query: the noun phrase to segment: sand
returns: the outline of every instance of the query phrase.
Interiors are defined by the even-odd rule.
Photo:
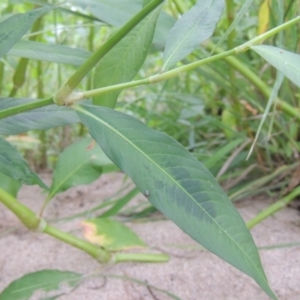
[[[58,298],[62,300],[121,300],[173,299],[169,295],[156,289],[162,289],[184,300],[212,300],[219,299],[238,300],[269,299],[253,280],[202,248],[170,221],[159,217],[157,221],[145,222],[131,222],[125,223],[133,230],[150,246],[149,251],[168,253],[170,257],[170,262],[157,264],[145,263],[124,263],[107,266],[101,265],[87,254],[49,236],[29,231],[21,225],[17,218],[0,204],[0,292],[4,289],[9,283],[27,273],[45,269],[53,269],[77,272],[88,276],[74,290],[68,290]],[[277,247],[270,249],[260,249],[261,258],[271,286],[281,300],[300,300],[300,215],[296,209],[286,208],[255,227],[251,231],[258,247],[263,247],[297,242],[299,246]],[[104,175],[90,186],[80,186],[58,195],[48,206],[45,217],[49,220],[69,216],[79,212],[85,211],[111,196],[122,186],[123,174],[115,173]],[[259,197],[255,199],[245,199],[236,205],[245,220],[249,220],[262,209],[272,203],[271,199]],[[40,209],[44,197],[38,186],[23,186],[18,198],[36,212]],[[52,223],[59,228],[82,238],[81,222],[84,218],[80,217],[70,221]],[[138,283],[124,278],[135,278],[145,284]],[[146,201],[142,195],[138,195],[136,201]],[[49,181],[49,175],[43,175],[45,179]]]

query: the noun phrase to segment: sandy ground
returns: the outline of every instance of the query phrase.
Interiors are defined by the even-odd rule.
[[[223,299],[238,300],[269,299],[259,288],[254,281],[235,269],[212,254],[202,249],[197,244],[170,221],[166,220],[142,223],[131,223],[127,224],[155,251],[159,250],[169,254],[171,258],[168,263],[154,264],[126,263],[110,266],[102,266],[93,259],[83,252],[43,234],[31,232],[21,226],[18,220],[5,208],[1,206],[0,211],[0,292],[4,289],[10,282],[30,272],[46,269],[54,269],[78,272],[82,274],[90,274],[95,273],[101,276],[93,277],[88,277],[75,289],[60,297],[59,300],[75,300],[79,299],[100,300],[123,300],[173,299],[168,295],[150,286],[138,284],[130,280],[110,277],[103,277],[103,275],[117,275],[135,278],[155,287],[166,290],[184,300],[208,300]],[[300,246],[289,246],[270,249],[260,249],[260,255],[271,286],[281,300],[300,300]],[[50,204],[46,212],[47,219],[69,216],[84,211],[100,203],[105,198],[114,194],[122,185],[122,175],[116,173],[103,176],[91,185],[74,188],[57,196]],[[255,227],[252,231],[255,241],[259,247],[298,242],[300,241],[300,216],[298,210],[287,208]],[[33,210],[38,211],[44,198],[37,186],[24,186],[19,194],[19,199]],[[270,204],[271,200],[250,199],[239,202],[238,208],[245,220],[248,220],[263,208]],[[83,236],[80,225],[81,217],[68,222],[55,224],[55,226],[79,236]],[[137,199],[143,199],[141,194]]]

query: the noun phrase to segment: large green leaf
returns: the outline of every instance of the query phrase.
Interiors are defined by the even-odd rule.
[[[16,42],[18,42],[21,38],[30,28],[34,21],[53,8],[54,7],[45,7],[33,10],[32,10],[23,14],[16,14],[6,19],[0,23],[0,58],[8,52]]]
[[[224,0],[207,0],[205,1],[198,1],[196,5],[194,6],[179,19],[171,30],[167,39],[164,54],[164,63],[163,70],[165,70],[184,58],[198,47],[200,43],[204,41],[212,35],[216,26],[216,25],[220,18],[224,8]]]
[[[4,289],[0,295],[0,300],[26,300],[33,299],[32,296],[35,295],[35,299],[55,299],[69,291],[77,285],[81,279],[83,275],[77,273],[65,271],[53,270],[43,270],[24,275],[24,276],[12,282],[9,286]]]
[[[48,190],[48,188],[40,178],[37,174],[32,171],[31,170],[28,164],[16,149],[9,143],[5,139],[0,138],[0,172],[27,185],[33,185],[37,184],[43,188]]]
[[[17,56],[32,59],[51,62],[66,64],[76,65],[80,65],[84,63],[87,58],[92,54],[84,49],[73,48],[57,44],[48,44],[39,42],[31,41],[24,41],[20,40],[22,41],[17,42],[8,53],[8,55]]]
[[[59,156],[53,175],[53,180],[47,200],[50,200],[53,196],[70,188],[82,184],[88,184],[99,178],[102,173],[103,167],[112,164],[97,144],[93,142],[91,138],[85,138],[74,143],[67,147]]]
[[[300,87],[300,55],[276,47],[265,45],[259,45],[255,46],[252,46],[251,49],[258,53],[262,57],[273,66],[280,71],[297,86]]]
[[[88,128],[91,134],[107,155],[118,167],[129,175],[137,186],[145,195],[151,203],[177,224],[178,226],[206,248],[248,275],[257,281],[263,290],[274,299],[276,298],[269,286],[261,264],[257,249],[250,233],[240,215],[210,172],[180,144],[170,137],[166,135],[150,129],[137,119],[122,113],[102,107],[88,106],[74,106],[81,120]]]
[[[103,57],[96,67],[93,80],[94,88],[98,88],[125,82],[131,81],[135,76],[141,67],[146,57],[152,42],[156,23],[161,9],[161,5],[150,14],[141,22],[108,53]],[[115,106],[120,90],[93,97],[93,103],[99,105],[105,106],[113,108]]]
[[[10,135],[17,134],[31,130],[40,129],[47,129],[65,125],[78,122],[80,121],[76,113],[71,109],[69,107],[53,105],[48,106],[24,112],[20,114],[14,115],[4,119],[0,119],[0,134],[5,135]],[[0,98],[0,111],[9,108],[24,104],[29,103],[36,101],[37,100],[25,98]]]

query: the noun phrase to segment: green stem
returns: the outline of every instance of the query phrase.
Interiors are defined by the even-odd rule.
[[[0,119],[3,119],[13,115],[16,115],[20,113],[49,105],[54,104],[52,96],[51,98],[41,99],[43,100],[38,100],[33,102],[20,105],[8,108],[0,111]]]
[[[27,207],[21,203],[15,198],[9,194],[4,190],[0,188],[0,201],[19,218],[19,219],[28,229],[43,232],[84,251],[102,263],[109,262],[111,257],[110,253],[90,243],[73,236],[49,225],[42,219],[41,219],[32,211]]]
[[[149,262],[154,263],[165,262],[169,261],[169,255],[165,254],[153,254],[135,253],[117,253],[113,255],[112,260],[114,263],[127,262]]]
[[[82,92],[81,99],[82,97],[82,99],[91,97],[105,93],[116,90],[132,87],[146,84],[150,84],[149,78],[144,79],[123,83],[96,89],[88,91]],[[65,104],[73,104],[68,102]]]
[[[70,105],[79,100],[90,97],[99,95],[110,91],[122,89],[146,84],[152,84],[172,78],[177,76],[181,73],[191,70],[208,63],[218,60],[235,53],[234,49],[227,51],[207,58],[172,70],[165,72],[161,74],[155,75],[145,79],[129,82],[115,85],[96,89],[79,93],[76,94],[76,100],[70,99],[70,101],[65,102],[66,105]]]
[[[249,68],[249,67],[245,65],[241,62],[235,57],[229,56],[231,57],[227,56],[223,59],[237,71],[251,82],[266,98],[269,98],[271,94],[271,90],[269,86],[262,80],[253,72]],[[300,121],[300,111],[283,100],[277,97],[276,101],[276,105],[277,109],[282,110],[283,112],[299,121]],[[215,48],[215,44],[210,42],[206,44],[209,51],[213,49],[217,53],[221,53],[224,51],[219,48]]]
[[[290,193],[289,194],[273,204],[266,209],[261,212],[255,217],[247,223],[248,230],[249,229],[250,229],[262,221],[275,213],[283,208],[298,196],[300,195],[300,187],[297,187]]]
[[[152,11],[165,0],[153,0],[147,5],[131,19],[114,34],[93,54],[86,60],[84,64],[80,66],[77,70],[67,81],[56,94],[54,97],[55,104],[63,105],[65,100],[72,92],[82,80],[100,60],[107,53],[121,40],[141,21]]]
[[[43,231],[43,233],[45,233],[68,244],[73,246],[84,251],[93,257],[101,263],[105,263],[109,262],[111,258],[111,254],[107,251],[99,247],[88,242],[73,236],[58,229],[54,227],[47,225],[46,226]]]
[[[300,16],[298,16],[289,21],[274,28],[260,35],[245,43],[240,46],[235,48],[235,50],[237,54],[248,50],[250,48],[256,44],[258,44],[271,37],[278,33],[295,24],[299,22],[300,20]]]
[[[258,88],[265,97],[269,97],[271,90],[261,79],[246,66],[241,63],[237,58],[229,57],[237,52],[237,48],[241,48],[245,49],[246,44],[251,44],[251,46],[260,41],[264,38],[269,37],[286,28],[300,21],[300,16],[290,21],[275,28],[264,34],[234,49],[224,52],[220,48],[216,49],[216,52],[220,52],[218,54],[204,59],[169,71],[161,74],[155,75],[145,79],[115,85],[97,89],[80,93],[75,93],[63,104],[70,105],[87,97],[95,96],[106,92],[146,84],[155,83],[172,78],[180,74],[180,73],[189,71],[208,63],[223,59],[235,68]],[[0,119],[36,108],[53,104],[53,98],[49,98],[26,104],[0,111]],[[277,107],[289,115],[300,121],[300,114],[298,110],[292,107],[287,103],[277,98]],[[72,92],[67,85],[65,85],[69,90],[68,95]],[[209,43],[207,47],[210,47],[215,44]],[[154,2],[151,2],[147,7]]]

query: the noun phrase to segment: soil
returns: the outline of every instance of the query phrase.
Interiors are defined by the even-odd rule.
[[[253,280],[202,248],[170,221],[160,217],[154,221],[125,223],[132,229],[148,244],[152,251],[168,253],[171,261],[164,263],[123,263],[115,265],[103,266],[85,253],[46,235],[29,231],[20,224],[16,217],[1,205],[0,212],[0,292],[11,282],[30,272],[46,269],[53,269],[76,272],[88,275],[94,274],[98,276],[89,276],[75,289],[66,291],[59,300],[121,300],[157,300],[172,299],[170,295],[156,289],[163,289],[183,300],[236,300],[269,299]],[[271,286],[280,300],[300,300],[300,215],[296,209],[286,208],[251,229],[252,234],[260,250],[261,259]],[[123,175],[118,173],[104,175],[91,185],[75,187],[57,196],[48,206],[45,216],[48,220],[66,217],[85,211],[116,193],[121,187],[124,181]],[[262,197],[240,201],[237,207],[246,222],[273,201]],[[19,200],[37,212],[41,208],[44,196],[38,186],[24,186],[19,194]],[[82,229],[79,223],[85,218],[81,217],[72,220],[52,223],[57,227],[82,238]],[[146,201],[144,195],[137,195],[135,202]],[[128,280],[128,276],[144,283]],[[49,176],[44,176],[45,180],[49,182]]]

